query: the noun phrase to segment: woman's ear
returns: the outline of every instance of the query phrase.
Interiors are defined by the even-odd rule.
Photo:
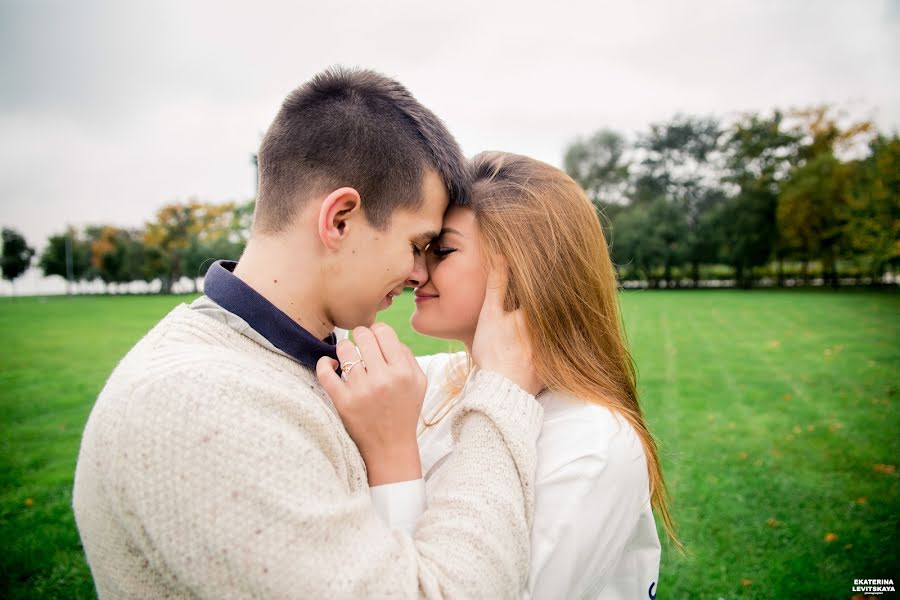
[[[318,232],[320,239],[325,247],[332,250],[337,249],[346,238],[352,221],[355,217],[362,214],[361,207],[361,199],[359,194],[354,188],[344,187],[333,191],[325,198],[320,207],[318,223]]]

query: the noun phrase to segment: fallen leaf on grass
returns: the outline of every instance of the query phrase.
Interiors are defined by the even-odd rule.
[[[852,548],[853,546],[853,544],[846,544],[843,548],[848,550]]]
[[[772,340],[768,342],[767,347],[770,349],[774,349],[779,347],[780,345],[780,341],[778,340]]]
[[[748,453],[746,452],[740,452],[738,455],[739,459],[742,460],[746,460],[748,457]]]
[[[893,474],[895,471],[895,466],[886,464],[876,464],[872,466],[876,472],[887,474]]]
[[[799,426],[794,426],[793,431],[795,434],[799,434],[802,433],[802,428]]]
[[[842,428],[844,426],[839,422],[836,422],[829,424],[828,429],[829,427],[829,431],[833,432],[838,430]]]
[[[789,401],[792,399],[792,395],[790,393],[786,393],[782,396],[785,401]]]
[[[866,497],[858,497],[856,500],[857,503],[863,505],[861,504],[866,504],[867,500]]]
[[[767,525],[772,528],[778,527],[781,523],[780,521],[773,517],[772,517],[767,520]]]
[[[811,431],[809,432],[815,431],[815,425],[810,425],[807,427],[807,431]]]
[[[741,580],[741,584],[746,587],[752,585],[753,581],[752,579],[742,578]]]
[[[24,505],[28,507],[32,506],[34,502],[32,498],[26,498],[24,501]]]
[[[824,536],[824,540],[829,543],[836,541],[838,537],[835,533],[829,532]]]

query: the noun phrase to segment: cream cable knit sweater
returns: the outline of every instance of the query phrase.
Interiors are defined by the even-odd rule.
[[[95,404],[84,432],[76,473],[73,502],[77,523],[99,594],[104,598],[198,597],[205,598],[518,598],[527,579],[536,443],[543,411],[534,398],[495,372],[479,372],[452,431],[457,442],[444,487],[430,494],[430,507],[419,519],[415,535],[386,528],[371,504],[364,463],[311,370],[264,347],[211,318],[181,304],[148,333],[117,366]]]

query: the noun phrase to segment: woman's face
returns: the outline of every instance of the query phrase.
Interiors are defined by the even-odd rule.
[[[470,348],[484,299],[487,282],[487,273],[482,261],[480,237],[473,210],[467,208],[451,207],[446,213],[441,234],[430,246],[426,256],[429,279],[425,285],[416,289],[416,309],[411,319],[411,325],[417,332],[434,337],[460,340]]]

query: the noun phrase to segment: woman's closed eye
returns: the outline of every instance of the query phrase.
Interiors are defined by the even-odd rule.
[[[430,253],[439,258],[443,258],[456,251],[457,249],[455,248],[438,244],[433,244],[429,249]]]

